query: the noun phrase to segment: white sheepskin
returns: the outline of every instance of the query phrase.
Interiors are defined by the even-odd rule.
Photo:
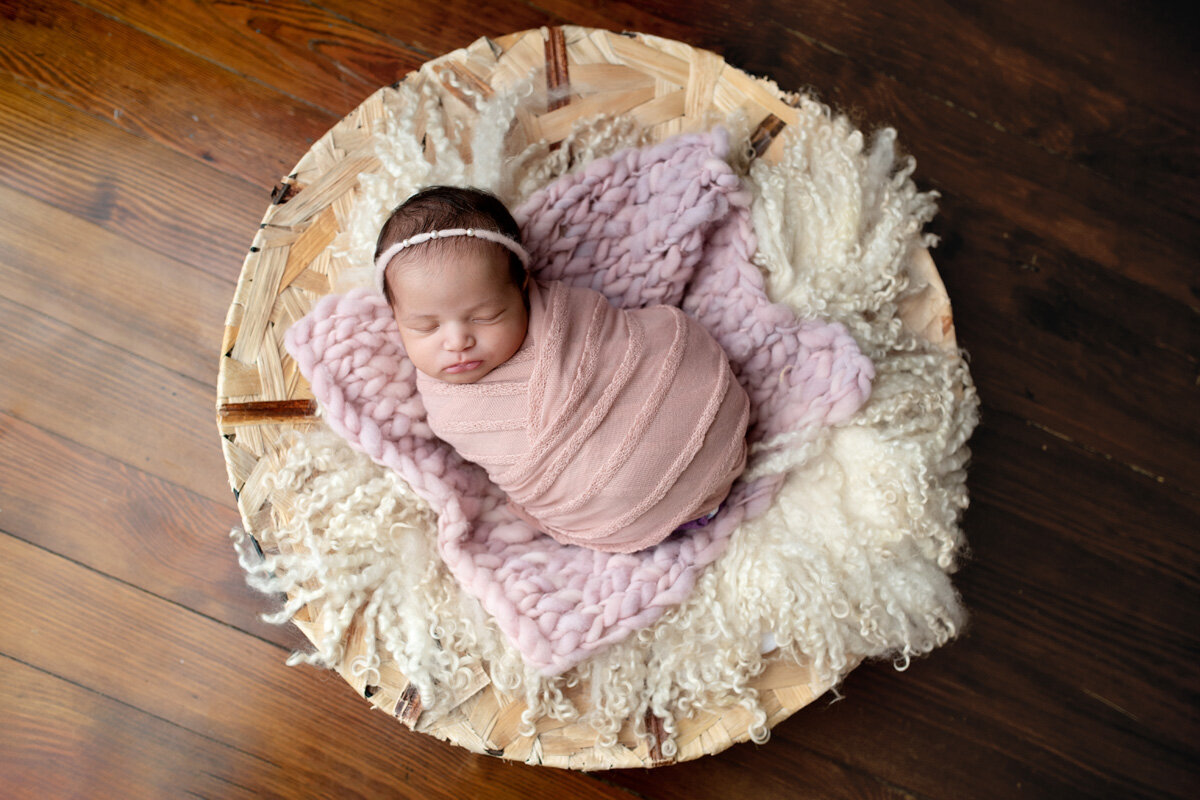
[[[295,498],[289,508],[276,508],[276,527],[260,560],[244,533],[233,534],[252,586],[292,598],[270,621],[284,623],[306,605],[321,616],[315,650],[290,659],[346,669],[372,683],[384,662],[393,662],[417,687],[432,725],[480,666],[497,687],[526,699],[525,733],[538,718],[580,719],[563,690],[588,681],[591,709],[582,719],[596,728],[601,745],[612,745],[626,719],[643,720],[648,710],[664,720],[668,735],[691,711],[741,704],[755,716],[752,739],[767,739],[766,716],[747,682],[764,669],[763,640],[775,642],[784,656],[811,664],[830,686],[865,658],[891,658],[901,668],[958,634],[966,616],[949,578],[964,543],[957,523],[966,505],[966,442],[977,421],[977,400],[964,360],[917,339],[902,328],[896,311],[909,286],[905,268],[917,250],[933,243],[921,228],[933,216],[935,195],[918,191],[911,179],[913,161],[896,155],[894,131],[883,129],[869,142],[846,120],[810,98],[798,98],[801,123],[784,131],[786,155],[778,166],[750,160],[745,120],[713,120],[729,127],[739,168],[755,193],[754,220],[760,245],[756,259],[774,299],[790,303],[800,315],[838,320],[848,327],[878,368],[872,398],[856,419],[804,453],[770,511],[740,528],[724,556],[701,576],[690,599],[655,625],[561,676],[547,679],[526,665],[471,598],[459,589],[435,553],[435,518],[398,476],[357,453],[326,429],[295,436],[268,478],[279,494]],[[380,170],[360,177],[361,190],[345,229],[332,246],[336,291],[367,284],[377,231],[393,206],[424,185],[446,183],[486,187],[514,206],[536,189],[581,164],[647,140],[629,119],[598,119],[582,126],[557,150],[539,144],[513,156],[502,151],[521,91],[484,103],[472,133],[447,127],[432,95],[403,86],[388,93],[385,123],[375,137]],[[367,642],[366,654],[353,664],[341,663],[351,622]],[[435,164],[427,162],[414,122],[422,112],[437,150]],[[471,164],[465,163],[450,140],[473,135]]]

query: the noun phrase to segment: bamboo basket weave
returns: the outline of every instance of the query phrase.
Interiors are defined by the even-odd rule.
[[[347,218],[360,174],[379,168],[369,139],[383,115],[382,88],[323,136],[278,186],[245,262],[226,321],[218,378],[217,417],[230,482],[246,529],[264,548],[271,548],[274,520],[287,513],[289,499],[283,490],[268,490],[263,479],[281,448],[285,430],[320,425],[309,386],[282,345],[285,330],[331,290],[338,267],[327,249]],[[476,113],[472,98],[506,91],[539,70],[535,85],[546,87],[518,111],[519,143],[564,140],[577,120],[599,115],[631,114],[655,141],[700,126],[712,114],[744,113],[754,131],[751,143],[757,158],[778,161],[780,132],[799,119],[789,97],[770,83],[730,67],[716,54],[657,37],[565,27],[520,32],[497,39],[484,39],[434,60],[404,82],[437,93],[447,119],[469,130]],[[635,720],[628,720],[615,746],[601,748],[591,727],[542,718],[533,737],[517,732],[525,703],[496,689],[481,669],[457,697],[453,712],[432,722],[422,712],[421,699],[394,663],[381,665],[379,685],[367,688],[364,678],[343,667],[341,676],[376,706],[412,728],[475,751],[514,760],[582,770],[654,766],[716,753],[749,737],[752,715],[739,705],[679,720],[674,758],[662,756],[662,724],[653,717],[642,721],[651,735],[649,742],[634,735]],[[912,294],[900,313],[906,325],[929,341],[956,352],[948,300],[931,258],[923,250],[910,268],[911,285],[924,288]],[[778,657],[752,682],[771,728],[829,689],[805,667]],[[303,632],[316,641],[325,609],[308,607],[295,620]],[[363,646],[351,630],[343,664],[351,664]],[[582,711],[586,708],[587,690],[581,685],[570,695]]]

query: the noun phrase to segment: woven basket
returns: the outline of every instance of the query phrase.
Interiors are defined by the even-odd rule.
[[[326,250],[343,223],[361,174],[379,168],[369,140],[383,113],[381,88],[318,141],[277,189],[245,262],[227,318],[218,381],[217,415],[228,473],[246,529],[265,548],[271,548],[274,519],[287,512],[288,498],[266,488],[263,479],[281,448],[286,429],[319,425],[309,386],[282,345],[284,331],[330,290],[336,267]],[[789,98],[772,84],[734,69],[713,53],[655,37],[568,27],[521,32],[495,40],[484,39],[437,59],[405,78],[405,83],[437,93],[447,118],[469,130],[476,115],[472,97],[506,91],[540,69],[547,89],[518,111],[517,147],[543,139],[552,143],[564,140],[577,120],[600,115],[631,115],[656,140],[699,127],[716,114],[744,113],[755,132],[751,141],[756,157],[775,163],[779,156],[778,135],[798,118]],[[471,750],[521,761],[582,770],[654,766],[713,754],[748,738],[752,715],[740,705],[678,721],[675,757],[662,757],[662,725],[653,718],[642,720],[651,735],[650,741],[635,736],[635,720],[628,720],[615,747],[599,747],[591,727],[542,718],[533,737],[518,734],[524,702],[496,690],[481,669],[459,694],[453,713],[433,721],[422,715],[421,699],[394,664],[385,663],[369,702],[410,726]],[[906,325],[927,340],[956,353],[948,300],[931,258],[923,250],[910,267],[910,286],[924,288],[911,294],[900,315]],[[780,657],[752,682],[772,727],[829,689],[804,667]],[[315,642],[322,619],[322,609],[309,606],[295,622]],[[351,664],[363,645],[351,634],[343,663]],[[363,678],[343,668],[342,675],[360,693],[367,691]],[[587,689],[581,685],[570,695],[581,709],[586,709]]]

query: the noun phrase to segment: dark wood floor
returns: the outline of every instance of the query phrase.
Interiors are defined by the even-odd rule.
[[[0,652],[0,797],[368,797],[821,798],[1197,797],[1200,791],[1198,527],[1200,522],[1200,306],[1197,129],[1200,117],[1195,30],[1162,6],[1104,0],[1002,0],[964,3],[860,0],[630,1],[162,0],[0,0]],[[983,402],[983,422],[973,440],[972,505],[964,520],[972,555],[956,581],[974,620],[965,637],[898,674],[887,664],[865,664],[845,681],[841,703],[823,699],[776,728],[770,741],[677,767],[590,776],[535,768],[472,755],[410,731],[368,706],[333,674],[282,665],[298,635],[257,621],[268,603],[245,588],[226,535],[237,521],[214,424],[214,384],[223,320],[241,262],[274,185],[324,131],[373,91],[430,58],[482,36],[565,22],[654,33],[717,51],[734,65],[790,88],[808,87],[869,129],[893,124],[919,163],[918,183],[942,193],[936,252]]]

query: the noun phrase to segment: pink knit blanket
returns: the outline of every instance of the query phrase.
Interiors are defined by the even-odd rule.
[[[286,346],[309,381],[330,427],[375,461],[397,471],[438,513],[438,549],[451,574],[477,599],[528,662],[547,675],[557,674],[652,622],[687,597],[699,572],[719,556],[737,526],[768,508],[784,478],[782,473],[734,483],[719,515],[705,527],[669,537],[653,547],[630,554],[606,553],[561,543],[534,530],[510,511],[504,495],[483,472],[433,435],[416,384],[416,370],[405,357],[393,316],[381,295],[357,289],[345,295],[328,296],[286,333]],[[868,397],[874,368],[841,325],[797,320],[791,310],[768,300],[760,273],[750,260],[756,246],[749,213],[751,198],[725,160],[729,148],[725,132],[684,135],[648,148],[629,150],[595,162],[536,193],[515,212],[537,278],[593,288],[621,307],[632,308],[662,303],[678,306],[701,323],[726,351],[734,374],[750,398],[748,443],[803,442],[815,438],[823,428],[848,420]]]
[[[724,353],[705,328],[675,307],[660,305],[642,309],[616,309],[599,292],[554,282],[529,287],[530,319],[524,343],[514,356],[473,384],[448,383],[418,373],[417,384],[431,430],[464,458],[482,467],[510,501],[517,515],[561,542],[613,553],[630,553],[658,544],[679,526],[716,510],[745,466],[748,397],[733,376]]]

